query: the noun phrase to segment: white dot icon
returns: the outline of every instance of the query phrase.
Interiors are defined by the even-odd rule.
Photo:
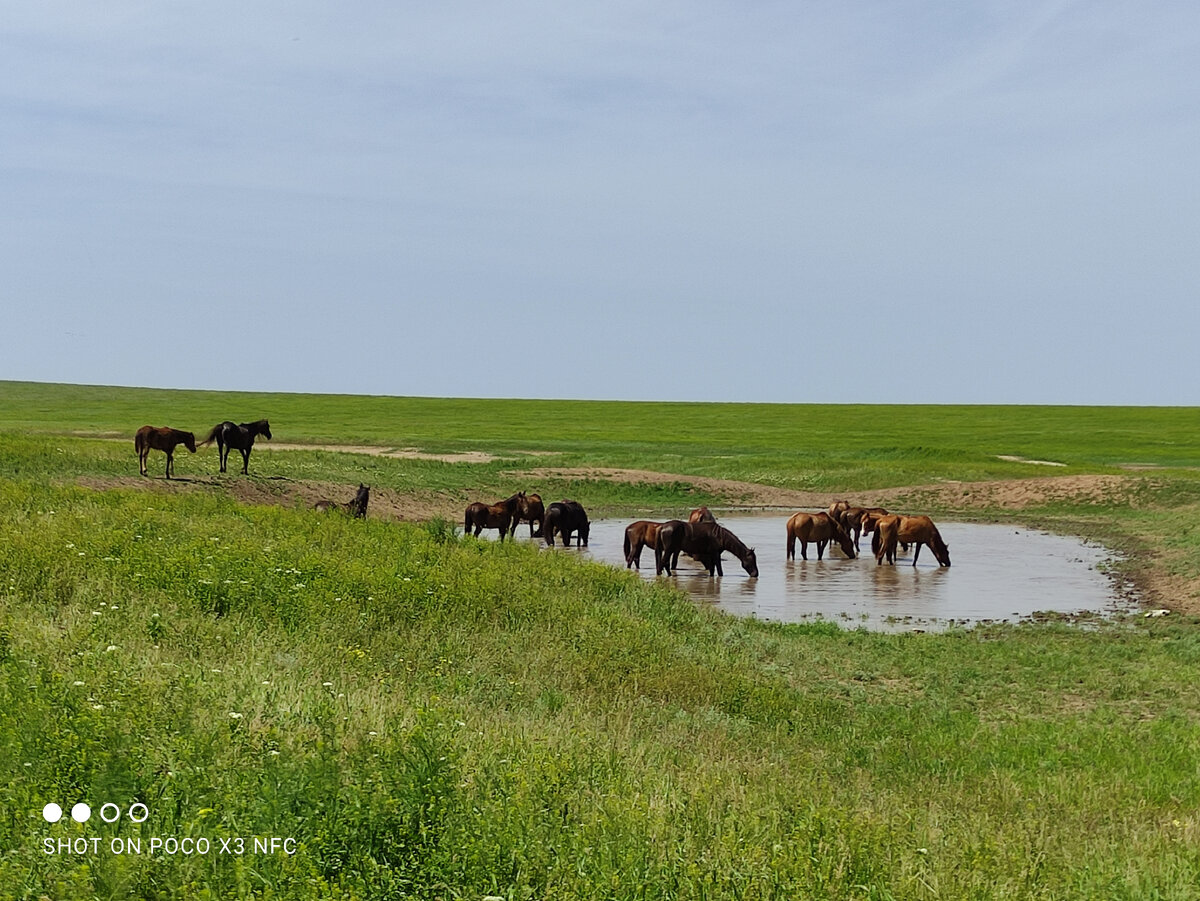
[[[72,819],[79,823],[84,823],[91,817],[91,810],[89,805],[83,802],[78,802],[72,809],[71,813]]]
[[[62,808],[57,804],[52,802],[45,805],[42,812],[45,820],[50,823],[58,822],[62,816]]]

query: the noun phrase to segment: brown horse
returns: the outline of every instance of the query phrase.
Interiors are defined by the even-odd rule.
[[[507,534],[515,532],[516,519],[525,492],[520,492],[492,505],[477,502],[468,506],[465,511],[464,534],[470,533],[473,527],[475,537],[479,536],[484,528],[499,528],[501,542]]]
[[[882,508],[849,507],[841,512],[837,518],[843,529],[853,538],[856,550],[860,550],[860,536],[865,532],[869,533],[874,528],[864,528],[864,520],[870,515],[878,516],[887,515],[888,511]]]
[[[877,564],[882,564],[885,559],[891,564],[895,563],[897,543],[915,544],[912,566],[916,566],[922,544],[928,545],[940,565],[948,568],[951,564],[948,548],[931,519],[926,516],[913,516],[887,515],[879,518],[876,523],[877,534],[873,544],[878,543],[876,554]]]
[[[139,460],[140,475],[148,475],[147,460],[150,450],[155,449],[164,451],[166,455],[166,479],[170,479],[173,472],[173,453],[178,444],[183,443],[191,453],[195,453],[196,445],[193,433],[168,427],[157,428],[146,424],[135,433],[135,447]]]
[[[643,548],[648,545],[654,547],[656,543],[658,533],[662,523],[650,521],[637,521],[626,527],[624,541],[624,552],[627,565],[627,569],[633,567],[640,569],[640,558]]]
[[[590,530],[590,523],[585,509],[576,501],[563,499],[563,501],[551,503],[546,510],[542,526],[542,537],[549,546],[554,546],[554,536],[556,531],[560,534],[565,548],[570,546],[572,533],[577,533],[577,546],[587,547]]]
[[[656,573],[661,574],[665,570],[669,576],[677,567],[680,553],[685,553],[702,564],[710,576],[723,576],[721,553],[727,550],[739,559],[745,571],[753,578],[759,575],[755,550],[748,547],[729,530],[715,523],[686,523],[679,520],[672,520],[660,526],[655,546]]]
[[[272,437],[268,421],[263,419],[250,423],[235,424],[231,421],[225,421],[214,426],[200,446],[206,446],[215,439],[218,443],[220,472],[227,472],[227,461],[230,449],[238,449],[243,457],[243,474],[248,474],[248,459],[256,436],[262,435],[269,441]]]
[[[336,510],[348,513],[355,518],[365,518],[369,499],[369,487],[360,483],[355,496],[351,501],[342,503],[326,500],[322,500],[313,505],[313,509],[325,512]]]
[[[800,540],[802,559],[807,560],[807,542],[816,542],[818,560],[822,559],[826,545],[835,539],[849,560],[855,558],[855,548],[852,540],[835,517],[826,512],[812,513],[798,512],[787,521],[787,546],[786,559],[791,560],[795,559],[795,541]]]
[[[836,500],[830,504],[826,511],[831,517],[839,520],[842,512],[850,508],[850,503],[846,500]]]
[[[518,511],[512,525],[512,530],[515,537],[515,529],[523,521],[529,522],[530,538],[541,536],[542,521],[545,515],[545,509],[541,497],[536,493],[527,495],[523,494],[517,495],[521,498]]]
[[[706,522],[711,523],[715,523],[716,519],[707,506],[702,506],[699,508],[695,509],[690,512],[688,522],[693,523]]]

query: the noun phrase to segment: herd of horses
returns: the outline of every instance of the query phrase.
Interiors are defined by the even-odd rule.
[[[808,544],[813,543],[820,561],[826,548],[835,542],[850,560],[858,556],[862,534],[872,534],[871,550],[878,564],[895,564],[897,547],[914,547],[912,563],[915,567],[922,546],[928,546],[940,566],[950,567],[949,550],[930,517],[892,514],[882,507],[856,507],[838,500],[825,511],[796,513],[787,521],[786,557],[791,562],[798,541],[802,560],[807,560]],[[654,548],[656,574],[673,574],[683,553],[698,561],[710,576],[723,574],[721,558],[726,551],[738,559],[749,576],[759,576],[755,548],[749,548],[728,529],[720,525],[706,506],[691,511],[688,520],[638,521],[626,527],[624,542],[625,566],[640,568],[642,550],[648,546]],[[478,537],[484,529],[499,529],[500,540],[514,535],[521,522],[528,522],[530,538],[540,537],[554,547],[556,534],[564,546],[570,546],[573,535],[578,546],[587,547],[591,522],[580,503],[565,499],[545,506],[539,494],[521,491],[493,504],[471,503],[464,512],[464,533]],[[250,452],[258,435],[271,440],[270,424],[264,419],[248,423],[220,422],[198,446],[193,433],[166,427],[143,426],[134,437],[141,475],[146,475],[149,450],[163,450],[166,455],[166,479],[172,478],[174,449],[181,443],[191,452],[217,441],[220,472],[225,473],[230,450],[238,449],[243,459],[242,473],[247,475]],[[324,511],[338,510],[360,519],[366,516],[370,487],[360,484],[355,497],[346,503],[321,500],[313,508]]]

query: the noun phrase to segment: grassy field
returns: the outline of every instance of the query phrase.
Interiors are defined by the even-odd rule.
[[[883,634],[737,620],[698,608],[671,588],[561,554],[458,537],[444,521],[413,524],[319,516],[294,505],[241,504],[231,489],[286,480],[353,485],[367,468],[373,485],[458,498],[473,487],[506,488],[515,466],[619,466],[843,491],[1046,474],[1046,469],[994,459],[1000,453],[1069,463],[1066,473],[1118,474],[1124,462],[1161,467],[1126,475],[1127,491],[1035,504],[1019,514],[1099,536],[1133,554],[1129,567],[1194,586],[1199,573],[1200,437],[1195,410],[780,407],[237,396],[0,383],[0,844],[0,898],[1130,898],[1200,898],[1200,635],[1192,618],[1176,616],[1079,629],[1063,625],[992,627],[938,634]],[[214,477],[215,455],[178,458],[178,475],[205,479],[167,491],[159,480],[138,481],[131,446],[90,436],[126,436],[144,422],[190,427],[269,416],[277,441],[382,445],[499,453],[499,462],[455,464],[311,451],[252,457],[253,477]],[[593,484],[608,509],[676,509],[699,496],[687,483]],[[44,803],[146,803],[146,823],[45,823]],[[101,838],[99,853],[45,853],[44,838]],[[154,837],[210,841],[209,854],[149,852]],[[293,838],[293,852],[254,853],[254,838]],[[142,839],[143,853],[112,854],[112,839]]]

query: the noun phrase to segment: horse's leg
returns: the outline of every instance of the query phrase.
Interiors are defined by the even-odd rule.
[[[801,555],[803,560],[807,561],[807,541],[802,539],[800,543],[801,547]]]
[[[250,453],[250,448],[240,449],[241,453],[243,457],[243,468],[242,473],[248,475],[248,461]]]
[[[227,448],[222,439],[218,436],[219,469],[220,473],[225,473],[228,453],[227,452]]]
[[[917,564],[917,561],[922,545],[921,541],[914,544],[914,550],[912,566],[913,564],[914,568]]]
[[[794,560],[795,554],[795,546],[796,538],[794,534],[789,530],[787,539],[786,558],[789,561]]]
[[[715,568],[717,576],[723,576],[723,569],[721,561],[721,556],[719,552],[715,559]]]
[[[823,553],[828,540],[819,540],[816,542],[818,562],[823,559]]]
[[[166,455],[166,479],[170,480],[172,475],[173,467],[173,449],[168,449],[165,451]]]

